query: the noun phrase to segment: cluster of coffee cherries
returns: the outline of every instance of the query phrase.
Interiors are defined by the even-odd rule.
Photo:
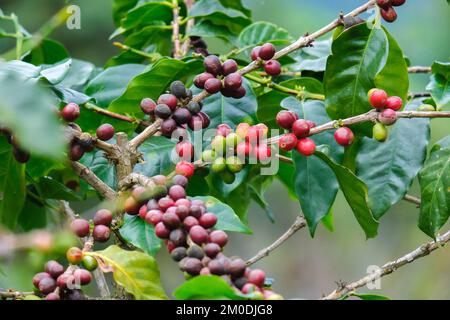
[[[394,8],[395,7],[403,5],[406,1],[407,0],[377,0],[377,4],[380,8],[381,15],[383,19],[387,22],[394,22],[397,18],[397,14]]]
[[[299,119],[298,115],[295,112],[287,110],[282,110],[277,114],[276,119],[277,124],[282,128],[289,131],[289,132],[281,136],[278,143],[281,150],[288,151],[295,149],[301,154],[307,156],[313,155],[316,149],[316,145],[314,141],[308,137],[310,134],[310,130],[316,126],[316,124],[309,120]]]
[[[282,299],[282,297],[265,287],[266,281],[265,273],[261,270],[250,270],[242,259],[236,257],[230,258],[223,254],[222,250],[228,242],[228,236],[223,230],[214,230],[218,220],[216,215],[208,211],[204,202],[200,200],[191,200],[187,198],[185,189],[188,184],[188,179],[182,175],[177,175],[171,179],[164,176],[156,176],[152,178],[154,182],[167,187],[167,192],[161,194],[157,197],[151,199],[140,207],[137,215],[149,224],[153,225],[156,236],[163,240],[173,260],[179,263],[180,270],[184,272],[187,278],[203,275],[214,275],[221,276],[231,285],[244,294],[252,294],[254,299]],[[136,187],[132,193],[142,194],[144,187]],[[136,210],[130,213],[136,216]]]
[[[73,161],[77,161],[81,159],[86,152],[91,152],[95,150],[94,143],[94,139],[81,139],[74,137],[70,143],[69,152],[69,158]],[[60,114],[63,119],[68,122],[68,126],[77,131],[82,133],[82,129],[74,122],[79,118],[80,114],[80,106],[74,103],[69,103],[61,110]],[[110,124],[102,124],[96,131],[96,138],[103,141],[107,141],[113,138],[115,133],[114,127]]]
[[[186,88],[184,84],[180,81],[174,81],[170,86],[170,91],[161,95],[156,102],[150,98],[144,98],[140,104],[142,111],[153,119],[156,117],[163,120],[161,127],[161,132],[163,136],[170,138],[176,129],[180,131],[180,136],[183,136],[183,133],[188,127],[192,130],[206,129],[210,123],[210,119],[208,115],[202,111],[203,106],[201,102],[196,102],[192,100],[193,96],[192,91]]]
[[[238,72],[238,65],[235,60],[229,59],[222,63],[219,57],[215,55],[209,55],[204,60],[205,72],[196,76],[194,80],[194,85],[198,88],[203,89],[210,94],[215,94],[220,92],[223,96],[238,99],[243,98],[246,94],[246,90],[243,84],[243,78]]]
[[[22,164],[26,163],[30,160],[30,156],[29,152],[26,151],[21,148],[16,138],[9,129],[0,126],[0,135],[4,134],[9,144],[11,144],[13,148],[13,155],[17,162],[22,163]]]
[[[107,242],[109,240],[111,233],[110,227],[113,219],[113,215],[111,211],[106,209],[102,209],[97,211],[94,215],[93,220],[93,227],[91,231],[91,224],[88,220],[80,218],[74,219],[71,224],[70,228],[75,235],[81,238],[87,237],[92,234],[94,241],[101,243]]]
[[[258,46],[252,49],[251,54],[251,58],[254,62],[259,59],[264,61],[263,67],[266,73],[271,76],[278,76],[281,72],[281,64],[276,60],[272,59],[276,53],[276,49],[274,45],[270,43],[266,43],[261,46]]]
[[[45,264],[44,272],[37,273],[33,278],[32,282],[39,296],[43,296],[47,300],[84,300],[85,296],[81,288],[81,287],[89,284],[92,280],[92,275],[90,271],[94,271],[98,267],[98,263],[96,259],[90,256],[84,256],[80,248],[71,248],[68,253],[68,258],[72,265],[66,268],[58,262],[53,260],[49,261]],[[80,264],[85,268],[81,268],[75,265]]]
[[[368,99],[373,108],[377,109],[380,112],[378,116],[378,122],[374,125],[373,130],[373,138],[381,142],[385,141],[388,137],[388,132],[386,127],[394,124],[397,120],[397,115],[396,111],[398,111],[403,107],[403,102],[401,98],[396,96],[389,96],[384,90],[376,88],[372,88],[368,93]]]

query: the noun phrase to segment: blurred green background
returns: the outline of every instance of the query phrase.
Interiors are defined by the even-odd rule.
[[[313,240],[305,229],[295,235],[279,249],[256,265],[265,270],[269,277],[275,278],[275,289],[288,298],[317,298],[334,290],[336,281],[352,281],[365,276],[367,265],[381,265],[414,249],[418,244],[429,240],[416,226],[419,211],[411,204],[402,202],[394,206],[382,220],[378,238],[366,241],[363,232],[356,222],[343,196],[339,194],[334,208],[335,222],[335,232],[331,233],[321,226]],[[54,33],[53,37],[65,44],[73,57],[94,61],[99,67],[110,57],[118,52],[107,39],[114,29],[111,14],[112,0],[82,0],[74,1],[52,0],[0,0],[0,8],[6,13],[15,12],[28,30],[35,30],[68,1],[81,7],[82,30],[69,30],[62,28]],[[406,5],[398,9],[399,19],[394,23],[387,26],[413,64],[429,66],[435,60],[448,61],[450,54],[450,7],[445,0],[422,1],[418,0],[408,0]],[[381,290],[369,291],[366,287],[358,291],[382,294],[397,299],[450,299],[450,250],[444,249],[381,280]],[[267,20],[286,28],[294,37],[316,30],[337,16],[340,11],[346,12],[363,3],[358,0],[337,1],[333,0],[243,0],[253,10],[253,20]],[[276,182],[267,193],[267,198],[278,220],[274,225],[266,219],[264,213],[256,206],[251,207],[249,215],[250,225],[254,231],[254,236],[232,235],[227,251],[231,255],[239,255],[247,259],[275,240],[289,227],[299,212],[299,205],[290,199],[282,186]],[[13,286],[17,289],[29,289],[33,270],[20,258],[1,265],[8,277],[0,275],[0,287]],[[168,293],[183,281],[182,276],[163,249],[158,258],[162,272],[162,278]],[[450,133],[449,121],[433,119],[432,130],[432,143]],[[411,75],[411,91],[423,91],[429,75]],[[419,195],[419,190],[415,182],[410,194]],[[211,49],[219,51],[220,46],[216,42]]]

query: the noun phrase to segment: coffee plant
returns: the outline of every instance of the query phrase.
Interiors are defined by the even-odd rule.
[[[291,235],[307,227],[312,237],[320,223],[329,224],[336,195],[340,189],[367,238],[376,237],[379,224],[389,208],[403,199],[416,204],[420,212],[418,227],[431,238],[430,242],[357,281],[341,285],[324,299],[346,299],[366,284],[428,254],[450,241],[450,231],[440,232],[450,215],[450,135],[429,146],[431,118],[450,118],[450,62],[435,61],[431,67],[413,67],[384,23],[403,18],[395,11],[407,1],[372,0],[335,19],[321,29],[301,35],[297,40],[282,28],[268,22],[254,21],[240,0],[184,0],[158,1],[114,0],[113,15],[117,28],[110,37],[121,51],[102,67],[70,57],[63,45],[48,36],[70,16],[65,7],[36,33],[27,32],[15,15],[0,11],[0,20],[14,31],[0,30],[0,38],[14,41],[16,46],[0,55],[0,205],[1,241],[9,241],[6,250],[0,250],[0,259],[18,250],[36,250],[59,258],[44,263],[29,284],[34,290],[0,289],[1,299],[79,300],[84,299],[169,299],[160,282],[156,253],[166,249],[186,279],[171,296],[181,299],[283,300],[283,289],[276,285],[277,274],[268,274],[252,265],[283,244]],[[263,193],[278,178],[302,208],[296,221],[279,239],[248,260],[225,251],[229,232],[251,233],[246,220],[251,200],[271,214]],[[430,73],[426,92],[418,94],[409,91],[408,73]],[[90,219],[77,214],[70,203],[83,200],[96,214]],[[211,38],[221,38],[231,50],[211,53],[207,46]],[[421,188],[420,198],[407,194],[416,175]],[[92,282],[98,287],[99,297],[88,296],[82,287]]]

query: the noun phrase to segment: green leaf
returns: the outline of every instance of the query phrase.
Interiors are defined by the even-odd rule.
[[[51,65],[46,65],[42,66],[41,75],[46,79],[52,84],[54,85],[60,83],[66,76],[67,75],[72,63],[72,59],[66,59],[68,60]]]
[[[79,161],[91,170],[104,182],[114,190],[116,186],[116,175],[115,171],[114,166],[110,164],[104,156],[104,152],[98,151],[99,152],[88,153]],[[90,190],[95,190],[89,185],[88,185],[82,180],[81,182]]]
[[[147,223],[142,219],[138,216],[131,216],[126,214],[124,218],[124,224],[120,229],[120,233],[123,238],[134,246],[142,250],[149,255],[154,256],[157,254],[161,247],[162,241],[155,234],[153,226]]]
[[[208,212],[210,212],[214,214],[218,217],[218,221],[214,229],[220,230],[236,232],[251,234],[252,232],[248,227],[244,225],[231,207],[215,198],[210,196],[203,197],[199,196],[190,198],[190,199],[195,200],[202,200],[205,204]]]
[[[227,42],[233,43],[236,41],[236,37],[226,26],[220,25],[216,25],[212,22],[207,20],[202,20],[194,25],[194,27],[188,32],[188,36],[196,36],[204,38],[208,38],[215,37],[219,38]]]
[[[68,188],[64,185],[56,180],[50,177],[42,177],[39,181],[37,187],[41,196],[46,199],[51,199],[71,201],[77,201],[81,200],[80,197],[75,194],[74,191]]]
[[[331,53],[331,48],[332,40],[328,38],[327,40],[315,41],[312,47],[307,47],[303,48],[299,51],[291,54],[297,62],[297,63],[291,65],[290,68],[296,71],[306,71],[321,72],[325,71],[328,57]]]
[[[48,39],[44,39],[39,46],[35,47],[27,56],[23,58],[23,62],[24,61],[31,63],[37,66],[45,64],[54,64],[65,59],[69,59],[69,54],[66,48],[62,44],[57,41]],[[31,38],[27,40],[27,41],[31,41]]]
[[[379,142],[373,139],[364,137],[357,156],[357,176],[366,183],[369,189],[369,203],[374,216],[377,219],[384,215],[389,208],[403,198],[423,164],[426,156],[427,147],[430,135],[429,130],[429,119],[399,119],[395,125],[390,128],[389,137],[385,142]],[[413,110],[417,108],[418,104],[411,104],[406,107],[406,110]]]
[[[221,196],[225,197],[229,196],[232,192],[246,181],[249,175],[249,170],[247,165],[241,172],[240,172],[236,174],[236,178],[234,182],[230,184],[225,183],[221,177],[217,174],[213,173],[209,175],[211,185],[214,186],[215,191],[217,191]]]
[[[239,11],[246,15],[247,17],[251,17],[251,11],[243,5],[241,0],[219,0],[222,5],[228,8],[231,8]]]
[[[273,181],[273,176],[268,176],[258,175],[252,179],[249,183],[249,190],[251,197],[264,211],[271,222],[275,222],[275,215],[272,209],[269,204],[265,198],[265,193],[266,191]]]
[[[340,165],[335,162],[325,154],[319,151],[316,151],[315,155],[324,161],[335,173],[341,189],[355,216],[358,222],[364,231],[367,238],[372,238],[377,235],[378,223],[374,218],[368,204],[368,190],[366,185],[347,168]]]
[[[126,37],[124,44],[132,48],[141,48],[145,50],[145,52],[150,53],[154,52],[163,55],[170,56],[172,49],[172,33],[171,29],[168,29],[166,25],[150,25],[136,31]]]
[[[348,296],[352,296],[360,298],[362,300],[391,300],[390,298],[385,296],[372,294],[362,294],[352,293],[352,294]]]
[[[158,21],[170,22],[173,18],[171,3],[167,2],[147,2],[139,5],[132,9],[128,13],[121,22],[122,28],[126,31],[135,28],[140,29],[145,26],[153,24]]]
[[[450,136],[439,141],[433,146],[423,168],[419,174],[419,181],[421,188],[421,206],[419,220],[419,228],[429,236],[435,238],[436,234],[439,230],[447,221],[450,215]]]
[[[386,56],[387,50],[387,41],[385,33],[382,29],[374,28],[370,28],[364,23],[352,27],[343,32],[338,38],[333,41],[332,48],[332,55],[328,58],[324,81],[327,111],[329,115],[332,119],[342,119],[361,114],[371,110],[367,97],[367,92],[374,87],[374,79],[378,72],[381,68]],[[365,123],[353,126],[353,129],[358,132],[362,132],[368,135],[371,133],[371,123]]]
[[[176,164],[176,160],[172,160],[172,153],[176,145],[174,141],[164,137],[153,136],[145,141],[140,147],[139,150],[144,156],[144,163],[135,165],[135,171],[143,174],[150,177],[161,174],[167,174],[174,170]]]
[[[116,25],[119,25],[122,18],[126,15],[129,10],[136,6],[136,4],[140,1],[138,0],[114,0],[113,5],[113,18]]]
[[[261,22],[256,22],[246,27],[240,34],[238,39],[237,44],[239,48],[248,47],[252,47],[268,42],[272,43],[275,45],[283,45],[288,44],[292,42],[292,38],[287,30],[276,25],[272,23],[260,21]]]
[[[101,259],[103,263],[112,268],[115,281],[138,300],[163,300],[168,299],[161,285],[159,268],[154,258],[144,253],[135,251],[126,251],[117,246],[113,245],[102,251],[90,253],[91,255]]]
[[[59,84],[66,88],[78,89],[85,85],[90,78],[94,71],[95,67],[92,63],[81,60],[76,59],[72,59],[72,63],[68,72],[64,78]]]
[[[450,62],[443,62],[435,61],[432,66],[432,73],[429,84],[428,84],[426,89],[430,91],[433,98],[436,103],[436,106],[441,109],[450,107]]]
[[[227,284],[225,280],[218,276],[198,276],[186,282],[175,290],[173,294],[177,300],[221,300],[225,299],[236,300],[240,300],[245,299],[244,296],[238,295],[236,291],[228,284]]]
[[[20,213],[25,201],[25,196],[26,192],[25,187],[25,166],[17,162],[14,158],[11,145],[8,144],[5,137],[0,136],[0,218],[0,223],[8,228],[13,229],[16,225]]]
[[[45,206],[39,204],[34,200],[29,197],[27,197],[18,219],[18,224],[23,231],[28,231],[36,229],[42,229],[46,227],[47,223],[47,217],[46,210]]]
[[[298,200],[295,190],[294,180],[293,178],[295,174],[295,170],[293,165],[288,163],[283,162],[279,162],[279,169],[277,173],[277,177],[286,188],[287,188],[290,198],[294,200]]]

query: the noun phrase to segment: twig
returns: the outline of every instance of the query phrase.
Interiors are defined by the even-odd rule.
[[[9,289],[11,290],[4,291],[0,290],[0,298],[3,299],[12,299],[16,300],[21,299],[25,297],[30,295],[34,295],[34,292],[20,292],[15,290]]]
[[[91,103],[87,103],[83,105],[83,107],[94,112],[114,119],[123,121],[131,123],[135,123],[143,127],[146,127],[152,124],[149,122],[135,118],[112,112],[95,105]]]
[[[362,287],[378,279],[395,271],[399,268],[427,255],[439,248],[444,244],[450,241],[450,230],[435,240],[422,245],[413,251],[401,257],[394,261],[387,263],[375,272],[368,275],[361,279],[346,285],[343,285],[339,288],[323,298],[325,300],[335,300],[340,298],[353,291],[358,288]]]
[[[98,192],[104,197],[108,199],[113,199],[117,196],[116,192],[112,189],[93,173],[90,169],[78,162],[71,161],[72,168],[79,177],[84,180],[90,185]]]
[[[255,263],[263,258],[267,256],[273,251],[283,244],[286,241],[294,234],[301,229],[307,226],[306,221],[303,217],[297,217],[297,218],[293,225],[279,238],[273,243],[267,247],[261,250],[260,250],[258,254],[251,258],[246,262],[247,266],[249,266]]]
[[[67,127],[65,128],[67,136],[67,140],[71,141],[74,137],[81,141],[85,142],[86,144],[93,143],[94,146],[99,149],[104,151],[108,154],[113,154],[115,151],[115,146],[106,142],[99,140],[87,133],[81,132],[72,128],[73,127]]]
[[[113,45],[120,49],[124,51],[128,51],[141,56],[147,59],[151,62],[154,62],[158,60],[162,57],[159,53],[149,53],[130,47],[122,43],[118,42],[113,42]]]
[[[130,149],[135,150],[148,138],[155,134],[160,128],[162,121],[161,119],[157,119],[153,124],[149,126],[142,132],[129,142],[129,145]]]
[[[172,28],[173,30],[172,40],[174,44],[174,58],[178,59],[182,58],[181,48],[180,37],[180,19],[179,14],[180,10],[178,2],[178,0],[172,0],[173,10],[172,8],[173,14]]]
[[[406,194],[404,197],[404,200],[412,203],[417,205],[417,207],[420,207],[421,203],[421,199],[417,197]]]
[[[431,67],[419,66],[411,66],[413,67],[409,67],[408,70],[409,73],[431,73]]]

